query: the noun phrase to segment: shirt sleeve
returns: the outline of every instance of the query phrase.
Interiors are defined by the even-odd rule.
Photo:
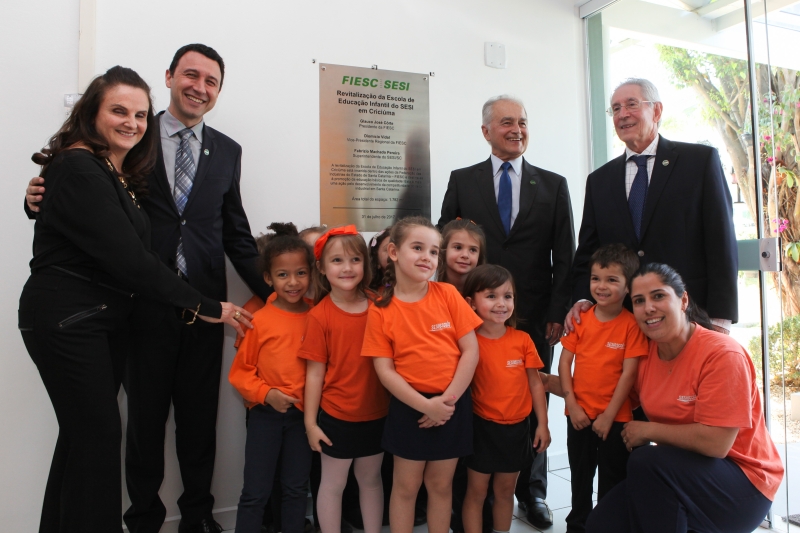
[[[306,322],[306,328],[303,337],[302,344],[297,354],[297,357],[322,363],[327,364],[329,356],[324,328],[320,322],[316,317],[309,315]]]
[[[384,316],[380,309],[372,305],[369,309],[367,321],[361,353],[362,356],[371,357],[377,357],[394,358],[394,354],[393,341],[384,332]]]
[[[229,381],[249,405],[263,404],[271,387],[258,375],[257,363],[261,346],[258,324],[254,324],[254,328],[248,331],[241,343],[229,371]]]
[[[574,330],[566,335],[567,336],[562,337],[560,341],[563,348],[568,350],[574,354],[576,351],[578,339],[578,330],[582,325],[576,324]]]
[[[716,427],[724,427],[747,428],[751,427],[751,412],[753,399],[751,395],[753,377],[750,372],[749,366],[744,359],[746,355],[732,351],[722,351],[708,357],[700,372],[694,418],[695,422]]]
[[[629,358],[646,356],[649,352],[649,346],[647,338],[634,320],[632,320],[628,327],[625,352],[624,357],[625,359]]]
[[[544,365],[530,336],[526,332],[523,337],[523,350],[525,362],[525,368],[542,369]]]

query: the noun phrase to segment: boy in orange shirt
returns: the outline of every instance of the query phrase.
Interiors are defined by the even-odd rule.
[[[568,420],[567,446],[571,472],[572,508],[566,519],[568,533],[582,533],[585,529],[585,522],[592,509],[592,490],[595,470],[599,468],[598,499],[602,499],[612,488],[626,477],[626,466],[629,453],[620,436],[624,423],[632,420],[629,393],[637,377],[638,358],[648,354],[647,341],[631,312],[623,308],[623,301],[628,293],[630,280],[640,265],[635,253],[620,243],[600,247],[591,257],[590,292],[597,303],[581,316],[581,323],[576,325],[575,330],[561,340],[563,348],[559,363],[559,376],[564,395]]]

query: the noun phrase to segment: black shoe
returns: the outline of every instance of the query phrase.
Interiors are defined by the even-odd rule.
[[[533,498],[525,507],[526,518],[528,522],[536,528],[545,529],[551,527],[553,523],[553,515],[544,499],[538,498]]]
[[[426,509],[420,508],[415,507],[415,512],[413,525],[415,527],[423,525],[427,522],[427,514]]]
[[[528,505],[526,501],[522,499],[518,499],[517,501],[517,505],[520,511],[524,513],[528,510]]]
[[[342,519],[340,527],[340,532],[343,533],[353,533],[353,526],[343,519]]]
[[[199,522],[191,525],[181,520],[179,524],[178,533],[222,533],[224,528],[214,520],[209,518],[204,518]]]

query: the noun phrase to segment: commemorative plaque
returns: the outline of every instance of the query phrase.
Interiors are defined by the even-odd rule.
[[[326,64],[320,64],[320,222],[329,226],[355,224],[360,231],[377,231],[410,214],[430,217],[430,136],[428,75]]]

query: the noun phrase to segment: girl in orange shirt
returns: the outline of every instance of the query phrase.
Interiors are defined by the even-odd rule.
[[[381,444],[384,420],[388,410],[388,394],[381,384],[371,362],[360,355],[370,302],[366,293],[371,276],[367,246],[353,225],[329,230],[317,240],[314,250],[318,268],[313,273],[317,306],[309,312],[303,343],[297,356],[307,360],[305,396],[305,424],[308,441],[313,450],[321,453],[321,480],[317,501],[319,524],[323,533],[339,533],[341,527],[342,497],[351,463],[355,463],[354,469],[360,492],[361,511],[365,533],[378,533],[382,527],[383,507],[383,491],[380,471],[383,455]]]
[[[455,286],[458,290],[462,291],[467,274],[478,266],[486,263],[486,241],[484,232],[474,221],[458,218],[446,224],[442,231],[442,246],[441,255],[437,272],[437,281],[449,283]]]
[[[509,271],[498,265],[484,265],[476,268],[465,278],[464,293],[467,301],[484,322],[476,332],[481,356],[472,382],[474,453],[466,459],[468,483],[462,518],[466,533],[480,533],[482,529],[482,510],[491,479],[494,474],[493,530],[499,533],[508,532],[511,525],[516,482],[520,471],[532,463],[533,457],[531,444],[529,415],[534,409],[538,423],[532,444],[538,454],[543,452],[550,444],[545,393],[537,370],[544,366],[528,333],[514,329],[516,322],[513,279]]]
[[[261,265],[266,282],[274,289],[275,299],[270,298],[266,305],[254,315],[252,328],[241,343],[229,373],[229,380],[242,396],[250,410],[245,453],[244,484],[237,511],[236,533],[260,533],[264,507],[270,496],[279,456],[281,457],[280,474],[283,492],[282,515],[282,532],[287,533],[303,533],[307,483],[311,460],[311,451],[307,444],[303,422],[302,403],[306,364],[296,356],[302,340],[309,304],[303,297],[308,289],[314,258],[312,249],[300,239],[294,224],[276,224],[269,226],[276,232],[261,254]]]
[[[380,380],[392,395],[382,440],[383,449],[395,455],[394,478],[390,503],[390,525],[393,533],[410,533],[413,528],[415,499],[423,481],[428,493],[428,530],[432,533],[448,533],[450,520],[453,472],[458,458],[472,454],[472,403],[468,387],[478,360],[478,350],[474,330],[481,322],[452,285],[429,281],[437,267],[441,236],[428,219],[409,216],[393,226],[388,247],[389,262],[385,278],[387,283],[382,295],[369,310],[362,355],[372,357]]]

